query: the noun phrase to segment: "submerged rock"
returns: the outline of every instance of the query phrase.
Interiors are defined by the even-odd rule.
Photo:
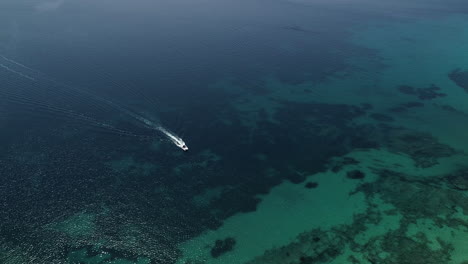
[[[398,87],[398,90],[402,93],[409,95],[413,95],[417,97],[422,100],[429,100],[434,99],[438,97],[442,97],[446,96],[446,94],[438,92],[441,88],[434,85],[429,86],[431,87],[421,88],[417,88],[410,86],[406,85],[402,85]]]
[[[455,250],[463,250],[463,245],[456,247],[456,244],[451,242],[451,237],[443,238],[437,237],[439,228],[449,227],[462,229],[467,223],[453,217],[455,210],[454,204],[465,205],[462,209],[465,214],[468,210],[468,202],[465,193],[448,188],[440,188],[448,177],[422,177],[418,175],[411,175],[389,170],[374,171],[379,175],[376,181],[362,183],[356,191],[363,193],[370,202],[366,213],[355,215],[352,224],[335,227],[328,229],[315,229],[301,233],[291,243],[265,251],[263,255],[257,257],[246,264],[297,264],[330,263],[334,260],[339,263],[362,264],[366,263],[391,264],[443,264],[451,263],[452,255]],[[401,215],[397,219],[398,226],[394,229],[389,229],[384,232],[372,232],[396,215]],[[451,175],[452,179],[468,176],[468,170],[463,170]],[[380,208],[380,204],[391,204],[393,208],[389,210]],[[413,235],[409,230],[417,231]],[[429,223],[429,228],[423,228]]]
[[[383,139],[387,148],[391,151],[396,153],[401,152],[410,156],[415,162],[417,167],[426,168],[438,164],[438,158],[453,156],[459,152],[447,145],[441,143],[434,137],[431,134],[411,131],[403,129],[391,128],[387,128],[387,136]]]
[[[402,85],[398,87],[398,90],[402,93],[410,95],[412,95],[416,94],[416,89],[413,87],[406,85]]]
[[[392,117],[384,114],[378,113],[374,113],[369,116],[375,120],[382,122],[392,122],[395,120]]]
[[[420,102],[410,101],[412,102],[402,103],[397,106],[389,108],[388,110],[392,112],[398,112],[396,113],[407,112],[410,108],[423,107],[424,105],[424,104]]]
[[[419,102],[415,102],[411,101],[413,102],[408,102],[400,105],[402,105],[402,106],[407,108],[422,107],[424,106],[424,103]]]
[[[355,159],[351,157],[344,157],[342,158],[335,158],[330,161],[330,167],[333,172],[337,172],[341,170],[344,166],[351,165],[355,165],[361,163]]]
[[[347,173],[347,178],[352,179],[362,179],[366,176],[365,175],[362,171],[358,170],[353,170],[348,172]]]
[[[467,70],[463,71],[460,69],[456,69],[449,74],[449,78],[454,82],[460,87],[464,89],[467,93],[468,91],[468,72]]]
[[[392,112],[400,113],[402,112],[406,112],[408,109],[402,106],[397,106],[395,107],[389,108],[388,110]]]
[[[309,189],[313,189],[318,187],[318,183],[316,182],[309,182],[305,184],[305,187]]]
[[[288,178],[292,183],[297,184],[302,183],[306,178],[306,176],[299,173],[293,173],[289,175]]]
[[[287,245],[286,245],[266,251],[262,256],[258,256],[245,264],[302,264],[327,263],[334,259],[344,251],[344,246],[347,241],[339,232],[328,232],[317,229],[313,229],[299,235],[296,240]]]
[[[361,108],[363,111],[367,111],[373,109],[373,108],[372,104],[368,103],[363,103],[361,104]]]
[[[214,258],[216,258],[232,250],[236,243],[235,239],[231,237],[229,237],[222,240],[217,240],[216,239],[215,244],[211,250],[211,256]]]
[[[467,170],[463,170],[452,174],[447,177],[448,182],[454,189],[463,190],[463,191],[468,190],[468,172]]]

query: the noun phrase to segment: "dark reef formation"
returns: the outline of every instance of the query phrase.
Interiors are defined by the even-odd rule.
[[[222,240],[216,240],[215,243],[210,252],[212,257],[215,258],[216,258],[232,250],[234,247],[236,243],[235,239],[231,237],[229,237]]]
[[[446,94],[438,92],[441,88],[434,85],[429,86],[431,87],[421,88],[417,88],[410,86],[406,85],[402,85],[398,87],[398,90],[402,93],[415,96],[422,100],[429,100],[434,99],[438,97],[442,97],[446,96]]]
[[[447,181],[452,188],[457,189],[463,191],[467,191],[468,189],[468,170],[460,170],[458,171],[446,176]]]
[[[360,163],[359,161],[351,157],[339,157],[337,158],[332,158],[329,162],[328,166],[329,166],[332,172],[337,172],[341,170],[342,170],[343,167],[349,165],[356,165]]]
[[[436,223],[442,224],[453,227],[457,227],[466,223],[452,221],[441,216],[446,215],[450,216],[456,212],[455,207],[449,206],[453,204],[461,207],[465,215],[468,213],[468,198],[461,190],[465,190],[467,182],[467,176],[468,170],[464,169],[449,174],[436,177],[421,178],[417,176],[409,175],[389,170],[379,170],[379,178],[376,182],[363,184],[356,190],[364,192],[367,196],[371,197],[378,195],[385,201],[394,205],[405,218],[408,223],[413,223],[418,219],[431,219]],[[451,188],[439,188],[444,185],[448,185]]]
[[[368,111],[373,109],[373,105],[369,103],[361,103],[360,105],[362,110],[364,111]]]
[[[451,80],[456,83],[459,87],[463,88],[467,93],[468,91],[468,72],[467,70],[455,69],[448,75]]]
[[[318,187],[318,183],[316,182],[307,182],[305,185],[305,187],[309,189],[313,189]]]
[[[331,232],[325,232],[318,229],[316,229],[299,235],[295,242],[277,249],[273,249],[265,252],[263,256],[258,257],[246,264],[309,264],[320,263],[326,263],[332,260],[343,252],[345,244],[345,240]]]
[[[378,113],[373,113],[369,115],[371,116],[370,117],[375,120],[377,121],[384,122],[393,122],[394,120],[395,119],[390,116],[384,114]]]
[[[409,102],[401,104],[402,106],[407,108],[422,107],[424,106],[424,104],[420,102]]]
[[[346,252],[347,263],[412,264],[450,264],[452,260],[451,256],[455,249],[449,240],[444,240],[439,237],[434,242],[421,231],[413,235],[408,234],[410,226],[417,224],[419,220],[432,221],[435,228],[447,227],[464,230],[468,223],[455,215],[457,211],[455,205],[461,206],[464,214],[468,214],[468,197],[460,190],[466,190],[467,169],[462,169],[450,174],[425,178],[420,176],[409,175],[389,170],[375,170],[379,176],[376,182],[362,183],[351,195],[362,192],[365,196],[369,206],[364,213],[355,215],[352,224],[334,227],[328,230],[316,229],[302,233],[290,244],[269,250],[262,255],[247,263],[250,264],[270,264],[329,263],[338,256]],[[398,227],[379,234],[378,232],[365,240],[358,239],[373,234],[365,232],[372,226],[380,226],[384,216],[392,216],[401,215]],[[396,208],[382,211],[381,205],[375,202],[375,198],[381,199],[386,203],[392,205]],[[447,184],[452,188],[439,188]],[[438,247],[433,247],[432,243],[438,243]]]
[[[296,184],[301,183],[306,179],[306,176],[303,174],[295,172],[292,173],[292,174],[288,176],[288,180],[291,181],[291,182]]]
[[[358,170],[351,170],[353,171],[348,171],[346,175],[347,178],[352,179],[362,179],[366,176],[365,175],[362,171]]]
[[[411,132],[403,132],[401,133],[397,132],[394,138],[389,139],[388,146],[391,150],[398,152],[402,152],[407,154],[411,156],[419,167],[429,167],[434,165],[438,163],[437,159],[441,157],[448,157],[456,154],[458,152],[449,146],[439,143],[434,137],[430,135],[425,133]]]
[[[404,153],[410,156],[415,162],[417,167],[429,167],[438,164],[438,158],[447,157],[460,153],[458,151],[447,145],[441,143],[433,136],[427,133],[414,131],[399,127],[386,126],[377,127],[375,132],[368,134],[370,138],[376,137],[374,139],[389,150],[396,153]]]
[[[406,112],[412,108],[421,107],[425,106],[424,105],[423,103],[419,102],[406,102],[408,103],[403,103],[389,109],[388,110],[392,112],[399,113]]]

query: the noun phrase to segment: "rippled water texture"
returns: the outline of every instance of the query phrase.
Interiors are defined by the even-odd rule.
[[[0,264],[110,263],[205,264],[313,264],[319,263],[386,264],[468,264],[468,52],[468,2],[454,0],[376,1],[358,0],[204,0],[200,1],[106,0],[2,0],[0,6]],[[155,126],[184,139],[190,151],[184,152]]]

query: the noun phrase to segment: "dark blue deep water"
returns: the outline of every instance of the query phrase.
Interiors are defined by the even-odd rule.
[[[372,264],[421,263],[468,263],[468,155],[468,58],[465,51],[468,40],[468,2],[456,0],[376,1],[360,0],[217,0],[187,1],[133,0],[0,0],[0,264],[82,263],[275,264],[347,263]],[[161,126],[184,139],[190,150],[185,153],[156,128]],[[148,127],[140,117],[153,122]]]

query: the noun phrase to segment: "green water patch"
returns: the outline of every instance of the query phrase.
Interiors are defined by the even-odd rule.
[[[393,207],[378,200],[376,200],[366,209],[365,213],[354,214],[352,223],[348,225],[341,225],[326,229],[317,228],[312,230],[301,233],[292,243],[266,251],[263,255],[257,257],[246,263],[253,264],[314,263],[371,263],[362,252],[365,248],[369,246],[369,242],[381,237],[391,231],[399,229],[401,216],[392,212]],[[387,254],[387,252],[381,251],[380,256]]]
[[[398,153],[404,153],[412,157],[418,167],[430,167],[438,163],[438,159],[452,156],[463,153],[447,145],[441,143],[435,138],[431,134],[420,132],[399,128],[386,127],[385,131],[381,140],[384,142],[381,144],[391,151]]]
[[[466,260],[466,249],[468,210],[458,206],[465,203],[467,196],[455,187],[443,188],[456,177],[458,182],[466,178],[460,163],[467,160],[464,156],[448,157],[440,164],[435,165],[429,169],[416,166],[410,157],[381,150],[351,152],[347,157],[361,162],[350,167],[345,166],[342,170],[359,169],[372,176],[372,180],[363,182],[355,191],[366,193],[367,208],[365,214],[355,214],[353,223],[336,226],[328,229],[320,228],[301,233],[294,242],[268,250],[262,255],[255,258],[247,263],[254,264],[331,263],[335,264],[344,263],[462,263]],[[396,170],[390,172],[388,168]]]
[[[450,244],[451,246],[450,263],[464,263],[468,257],[466,251],[468,244],[467,238],[468,236],[468,229],[465,225],[460,225],[457,227],[453,227],[438,224],[431,219],[426,219],[420,218],[416,222],[409,225],[406,234],[409,237],[417,241],[424,242],[433,250],[440,250]],[[461,215],[451,218],[460,221],[466,221],[468,217],[459,211]]]
[[[412,155],[385,149],[357,150],[343,156],[332,159],[329,163],[327,172],[307,176],[306,182],[314,182],[318,184],[315,188],[308,188],[304,185],[285,182],[274,188],[266,195],[260,196],[261,200],[255,212],[237,214],[225,220],[220,228],[206,232],[180,245],[183,256],[177,263],[239,263],[262,264],[327,263],[453,263],[460,264],[463,257],[464,238],[468,238],[468,231],[465,227],[468,214],[464,205],[468,196],[463,192],[468,186],[468,182],[463,165],[468,159],[462,154],[441,157],[429,166],[421,166],[419,161],[413,159]],[[220,254],[211,254],[225,238],[231,238],[236,242]],[[438,228],[419,229],[413,226],[421,219],[431,219]],[[360,177],[350,177],[350,172],[353,176],[358,171]],[[446,234],[440,237],[439,232]]]
[[[242,263],[262,253],[267,249],[287,243],[294,239],[298,234],[315,226],[332,226],[337,224],[346,223],[352,218],[353,212],[363,211],[362,197],[358,195],[349,200],[347,193],[353,189],[354,182],[343,183],[340,178],[324,174],[314,176],[314,180],[319,183],[319,187],[315,189],[308,189],[303,186],[290,183],[285,183],[272,189],[269,195],[263,197],[255,212],[235,215],[225,221],[222,227],[215,231],[209,231],[181,245],[183,257],[178,263],[190,263],[190,261],[206,261],[206,263]],[[226,238],[231,236],[236,242],[232,250],[216,257],[211,256],[211,251],[217,240]],[[339,188],[340,192],[332,194],[329,189]],[[332,208],[344,208],[337,211]]]
[[[385,256],[372,255],[368,252],[366,258],[370,256],[372,260],[378,263],[463,263],[466,259],[466,254],[462,253],[466,247],[465,241],[468,237],[468,230],[466,226],[468,218],[468,211],[465,206],[467,197],[465,193],[459,191],[447,185],[449,179],[453,173],[459,174],[459,171],[441,175],[433,175],[429,177],[414,176],[390,171],[381,171],[377,182],[362,185],[361,190],[367,193],[367,197],[379,197],[384,201],[393,205],[398,213],[402,215],[399,229],[385,234],[380,245],[382,252],[386,252]]]

